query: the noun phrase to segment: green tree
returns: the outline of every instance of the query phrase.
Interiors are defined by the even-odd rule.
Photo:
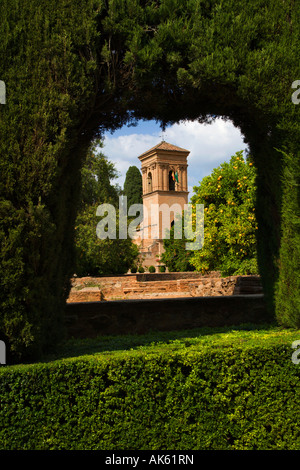
[[[134,263],[139,254],[137,246],[132,242],[131,238],[121,239],[118,237],[119,225],[119,212],[116,205],[119,203],[120,188],[116,185],[112,185],[112,180],[118,176],[115,166],[100,150],[103,146],[100,140],[95,140],[88,151],[86,160],[81,172],[82,187],[81,192],[80,208],[76,219],[75,230],[75,244],[76,264],[75,271],[78,276],[92,276],[114,274],[125,274]],[[107,238],[103,239],[97,238],[96,229],[99,218],[97,218],[96,212],[98,205],[105,204],[110,204],[116,208],[116,239]]]
[[[103,148],[103,143],[97,138],[91,145],[86,158],[85,163],[81,170],[81,181],[80,208],[101,203],[110,203],[116,206],[118,205],[121,188],[117,185],[112,185],[112,180],[116,179],[119,175],[115,167],[99,149]]]
[[[169,238],[165,238],[163,243],[164,251],[161,256],[161,260],[168,268],[170,272],[181,272],[194,271],[195,267],[189,262],[193,252],[186,250],[186,244],[187,240],[184,235],[183,230],[182,231],[182,238],[175,238],[174,233],[174,224],[169,231]]]
[[[124,185],[124,195],[127,196],[127,203],[128,207],[134,204],[143,204],[142,195],[142,176],[140,170],[135,166],[130,166],[127,171],[125,180]]]
[[[191,256],[190,261],[197,271],[220,271],[224,276],[231,275],[258,274],[257,260],[256,237],[257,223],[255,213],[256,187],[255,183],[256,173],[251,157],[244,159],[242,150],[232,156],[229,163],[225,162],[213,171],[211,175],[203,178],[199,187],[194,188],[195,194],[191,199],[192,204],[204,204],[204,244],[201,250],[197,251]]]
[[[107,238],[103,239],[97,238],[96,229],[99,219],[96,214],[96,210],[95,206],[87,206],[77,217],[75,229],[76,235],[75,239],[76,255],[76,273],[78,277],[89,276],[94,276],[114,274],[116,275],[125,274],[134,264],[139,254],[139,250],[129,237],[125,239],[118,239],[118,232],[119,227],[118,220],[118,211],[116,211],[116,239]]]

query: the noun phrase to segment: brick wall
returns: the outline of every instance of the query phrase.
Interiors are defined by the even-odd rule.
[[[148,300],[138,299],[104,302],[88,302],[68,303],[66,309],[66,323],[69,336],[77,338],[96,337],[102,335],[127,334],[141,334],[151,331],[169,331],[183,329],[190,329],[205,326],[224,326],[237,325],[245,323],[266,323],[269,319],[264,302],[264,298],[262,294],[246,295],[184,298],[170,299],[166,298]]]
[[[202,276],[197,273],[148,273],[135,275],[115,276],[96,278],[89,277],[77,279],[73,279],[73,286],[69,297],[68,302],[106,301],[132,299],[169,298],[175,297],[224,296],[242,294],[261,294],[262,290],[259,276],[234,276],[223,278],[217,273],[212,273],[207,276]]]
[[[212,275],[196,277],[194,273],[166,277],[163,273],[137,277],[141,275],[112,276],[100,278],[82,278],[73,280],[73,287],[66,308],[66,323],[69,336],[78,337],[95,337],[100,335],[123,334],[129,333],[140,334],[152,330],[165,330],[188,329],[203,326],[220,326],[237,325],[243,323],[266,323],[269,319],[265,305],[259,276],[233,276],[226,278],[221,278],[216,272]]]

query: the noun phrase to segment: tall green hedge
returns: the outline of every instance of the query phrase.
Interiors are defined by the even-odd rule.
[[[283,158],[282,151],[294,158],[293,166],[299,167],[299,106],[292,103],[292,83],[299,78],[300,3],[279,0],[258,0],[254,2],[238,0],[79,0],[75,2],[70,0],[2,0],[0,6],[0,79],[6,83],[6,105],[0,104],[0,273],[0,331],[8,340],[16,359],[20,360],[49,349],[61,337],[65,301],[69,291],[69,278],[74,272],[74,230],[80,182],[80,170],[91,139],[101,136],[104,130],[112,130],[133,119],[155,119],[165,124],[187,119],[198,119],[204,123],[217,116],[231,119],[244,135],[257,169],[258,200],[257,204],[259,268],[270,309],[275,312],[278,294],[285,311],[294,316],[293,323],[299,324],[299,291],[290,291],[288,296],[280,294],[299,277],[299,249],[293,250],[294,257],[288,257],[290,239],[297,244],[298,222],[283,216],[282,211],[287,207],[299,216],[298,177],[290,190],[283,175],[292,172],[291,162]],[[280,322],[290,323],[285,314]]]
[[[22,366],[11,366],[0,370],[0,449],[5,450],[223,450],[285,450],[300,449],[300,432],[299,428],[300,412],[299,402],[300,398],[300,365],[292,362],[292,340],[299,339],[299,333],[275,336],[261,335],[260,340],[248,343],[246,337],[239,337],[231,343],[216,335],[214,345],[196,345],[191,338],[184,341],[174,341],[172,347],[145,347],[135,350],[100,354],[60,360],[53,362]]]
[[[293,155],[284,154],[285,168],[283,173],[284,189],[284,197],[282,207],[283,232],[282,237],[279,276],[279,280],[277,287],[276,315],[278,322],[289,327],[299,327],[300,321],[300,277],[298,274],[300,267],[300,170],[299,160]],[[289,299],[288,303],[285,299]]]
[[[5,105],[0,105],[0,238],[1,242],[0,263],[0,331],[11,345],[11,357],[18,361],[38,356],[44,351],[54,347],[63,337],[63,316],[65,303],[70,287],[69,279],[74,273],[74,226],[80,191],[80,169],[94,133],[84,128],[96,92],[95,88],[97,63],[96,52],[98,34],[95,16],[101,12],[101,2],[72,2],[65,0],[61,2],[34,1],[4,0],[0,6],[0,49],[1,53],[0,76],[5,81],[7,96]]]

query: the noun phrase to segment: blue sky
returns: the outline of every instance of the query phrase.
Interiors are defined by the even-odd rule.
[[[109,160],[113,162],[121,177],[114,181],[123,187],[127,169],[131,166],[136,165],[140,170],[140,162],[137,157],[160,142],[163,135],[165,141],[191,151],[188,157],[188,187],[190,192],[189,196],[193,195],[193,187],[198,185],[203,177],[210,174],[212,170],[225,161],[229,161],[230,157],[240,150],[245,150],[247,147],[243,140],[243,136],[238,129],[234,127],[232,123],[218,118],[211,124],[201,124],[196,121],[189,121],[176,124],[167,128],[163,134],[159,124],[154,121],[140,121],[136,127],[129,127],[125,126],[113,133],[106,133],[104,137],[104,147],[102,150]]]

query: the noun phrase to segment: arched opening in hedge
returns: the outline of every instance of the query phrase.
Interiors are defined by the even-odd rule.
[[[3,0],[1,7],[0,51],[5,60],[0,65],[0,78],[6,84],[6,104],[0,107],[1,163],[0,227],[1,243],[0,329],[10,338],[12,351],[19,357],[47,349],[61,338],[64,308],[72,272],[74,224],[80,184],[80,169],[91,140],[109,130],[138,119],[155,119],[164,125],[187,119],[208,122],[217,116],[231,120],[244,136],[258,171],[257,186],[258,254],[265,295],[271,312],[284,325],[299,326],[300,297],[299,259],[300,255],[299,214],[299,171],[300,147],[299,108],[291,100],[291,85],[299,76],[299,3],[280,0],[248,2],[241,0],[183,0],[95,0],[72,2],[63,0],[54,6],[45,0]]]

